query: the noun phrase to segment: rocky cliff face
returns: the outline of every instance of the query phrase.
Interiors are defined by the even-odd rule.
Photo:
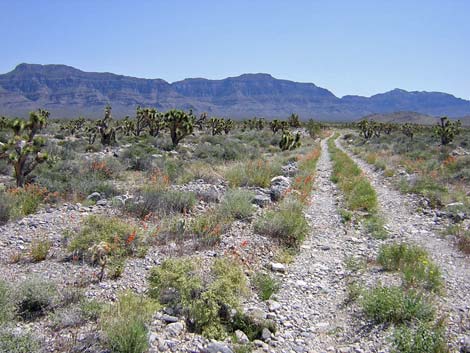
[[[50,111],[54,117],[76,117],[80,115],[91,117],[100,117],[106,104],[112,104],[114,117],[133,115],[137,106],[152,106],[162,110],[173,108],[192,109],[197,112],[207,112],[211,115],[238,118],[243,118],[255,116],[271,118],[285,118],[293,112],[298,113],[303,119],[314,118],[328,120],[352,120],[368,114],[408,110],[433,115],[461,116],[470,114],[470,102],[445,93],[427,92],[408,92],[399,89],[370,97],[350,96],[339,98],[326,89],[318,87],[311,83],[301,83],[276,79],[267,74],[246,74],[221,80],[211,80],[200,78],[188,79],[170,84],[162,79],[144,79],[106,73],[85,72],[65,65],[48,65],[20,64],[12,71],[0,76],[0,115],[11,115],[26,116],[29,111],[42,107]]]

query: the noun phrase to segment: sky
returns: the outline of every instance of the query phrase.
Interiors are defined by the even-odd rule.
[[[85,71],[108,72],[144,78],[160,78],[172,82],[191,77],[218,79],[248,73],[268,73],[278,78],[302,82],[311,82],[328,89],[339,97],[349,94],[369,96],[396,88],[445,92],[470,100],[470,0],[346,0],[342,1],[326,0],[212,0],[125,1],[116,0],[0,0],[0,73],[10,72],[18,63],[65,64]]]

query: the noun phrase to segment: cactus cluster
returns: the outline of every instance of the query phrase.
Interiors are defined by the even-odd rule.
[[[187,136],[193,133],[195,125],[196,119],[192,112],[187,113],[181,110],[174,110],[167,111],[164,116],[164,121],[166,125],[170,132],[173,148],[175,148],[182,139]]]
[[[290,131],[285,130],[283,133],[279,146],[280,147],[282,151],[291,150],[293,150],[301,146],[300,138],[300,134],[298,132],[294,137]]]
[[[294,114],[294,112],[288,119],[288,123],[290,127],[295,128],[299,128],[301,125],[300,119],[298,114]]]

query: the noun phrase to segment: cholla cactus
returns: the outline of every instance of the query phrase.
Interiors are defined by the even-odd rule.
[[[234,127],[234,121],[231,119],[226,119],[228,120],[223,120],[223,129],[225,133],[225,134],[229,134],[229,133]]]
[[[372,123],[365,119],[357,123],[357,127],[361,130],[361,132],[365,139],[370,139],[374,134],[374,129]]]
[[[219,118],[213,117],[209,119],[208,124],[211,131],[211,135],[213,136],[217,135],[221,135],[224,130],[224,120]]]
[[[300,138],[300,134],[298,132],[294,137],[290,131],[284,131],[280,142],[279,145],[282,151],[291,150],[293,150],[301,146]]]
[[[88,252],[89,252],[91,256],[91,260],[92,264],[99,265],[100,267],[100,273],[98,277],[100,282],[101,282],[103,278],[106,265],[108,261],[108,256],[111,250],[111,247],[109,243],[103,241],[97,244],[96,244],[89,248]]]
[[[173,145],[174,149],[182,139],[187,136],[193,133],[195,122],[195,118],[191,111],[189,113],[179,110],[169,110],[165,115],[164,119],[166,127],[170,130],[170,134]]]
[[[45,146],[45,139],[35,135],[47,124],[48,112],[40,109],[36,112],[31,112],[28,122],[18,119],[9,122],[8,125],[14,132],[14,136],[5,144],[1,146],[0,153],[0,158],[6,159],[14,168],[17,187],[23,187],[26,181],[27,176],[35,169],[37,165],[47,160],[48,154],[41,152],[41,148]]]
[[[447,117],[442,117],[439,123],[434,128],[434,134],[440,138],[442,145],[447,145],[452,142],[456,135],[460,134],[461,124],[460,120],[454,122],[449,120]]]
[[[273,132],[273,134],[275,134],[279,131],[283,131],[287,129],[288,129],[288,122],[284,121],[280,121],[276,119],[269,123],[270,127]]]

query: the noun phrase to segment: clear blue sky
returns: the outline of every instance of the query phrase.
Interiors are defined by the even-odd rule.
[[[86,71],[104,71],[146,78],[162,78],[171,82],[189,77],[222,78],[250,72],[267,72],[275,77],[316,84],[329,89],[338,96],[349,94],[371,95],[398,87],[408,90],[444,91],[470,100],[470,0],[377,0],[351,1],[225,0],[110,1],[97,0],[0,0],[0,73],[8,72],[21,62],[46,64],[51,63],[67,64]]]

